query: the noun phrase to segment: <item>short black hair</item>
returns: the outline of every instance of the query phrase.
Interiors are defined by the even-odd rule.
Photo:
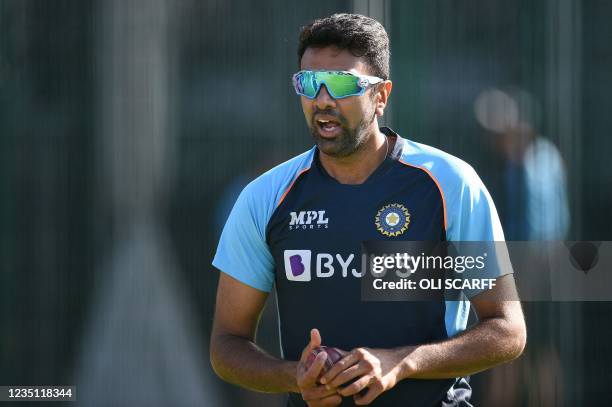
[[[389,63],[390,55],[388,35],[383,26],[376,20],[366,16],[354,14],[341,13],[318,19],[303,27],[300,31],[298,53],[298,67],[300,63],[304,53],[308,47],[322,48],[328,46],[333,46],[347,50],[357,57],[364,57],[372,70],[372,74],[385,80],[389,79]]]

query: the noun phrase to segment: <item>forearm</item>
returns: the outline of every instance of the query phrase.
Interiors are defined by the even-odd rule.
[[[398,349],[405,355],[401,362],[400,377],[405,378],[432,379],[459,377],[475,373],[516,358],[521,354],[526,341],[524,326],[512,326],[505,320],[501,318],[489,318],[481,321],[476,325],[468,330],[452,338],[440,342]]]
[[[260,348],[253,342],[245,338],[233,335],[226,334],[215,337],[211,343],[211,364],[218,376],[231,383],[256,391],[272,393],[293,392],[299,392],[296,381],[297,362],[281,360],[270,355]]]

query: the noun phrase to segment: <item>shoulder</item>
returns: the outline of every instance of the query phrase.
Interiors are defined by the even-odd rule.
[[[249,183],[241,192],[225,224],[213,263],[215,267],[244,283],[262,291],[270,292],[274,282],[274,260],[266,243],[265,234],[266,227],[269,220],[284,192],[300,174],[310,168],[314,151],[313,149],[273,168]]]
[[[264,200],[276,205],[285,191],[299,175],[309,170],[313,160],[315,147],[276,166],[262,174],[249,183],[244,189],[242,194],[257,200]]]
[[[473,167],[459,158],[434,147],[404,139],[404,147],[400,159],[403,164],[417,167],[427,172],[434,180],[443,193],[449,198],[465,189],[479,189],[483,187],[482,182]]]
[[[504,240],[503,233],[494,204],[490,195],[474,168],[463,160],[436,148],[411,141],[405,140],[399,161],[406,165],[417,167],[428,173],[438,187],[444,204],[444,223],[448,240]]]
[[[235,209],[239,211],[244,215],[246,214],[256,220],[258,228],[263,235],[267,223],[275,209],[283,197],[285,193],[299,176],[310,168],[313,160],[315,149],[313,148],[291,159],[276,166],[259,176],[248,184],[242,191],[235,205]]]

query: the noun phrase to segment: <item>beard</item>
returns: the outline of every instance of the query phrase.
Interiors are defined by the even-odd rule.
[[[349,127],[345,119],[337,112],[329,110],[316,110],[313,114],[311,122],[312,123],[309,127],[311,134],[320,151],[329,156],[338,158],[348,156],[359,150],[369,137],[367,130],[374,120],[375,116],[374,107],[372,110],[363,116],[360,122],[353,128]],[[319,132],[319,128],[314,117],[318,114],[324,114],[333,116],[339,121],[341,128],[341,132],[336,136],[332,138],[323,137]]]

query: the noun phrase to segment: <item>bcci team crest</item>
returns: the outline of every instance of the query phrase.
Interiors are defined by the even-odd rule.
[[[376,213],[375,222],[376,227],[379,232],[386,236],[394,237],[403,234],[408,228],[410,221],[410,214],[405,206],[395,203],[384,206]]]

